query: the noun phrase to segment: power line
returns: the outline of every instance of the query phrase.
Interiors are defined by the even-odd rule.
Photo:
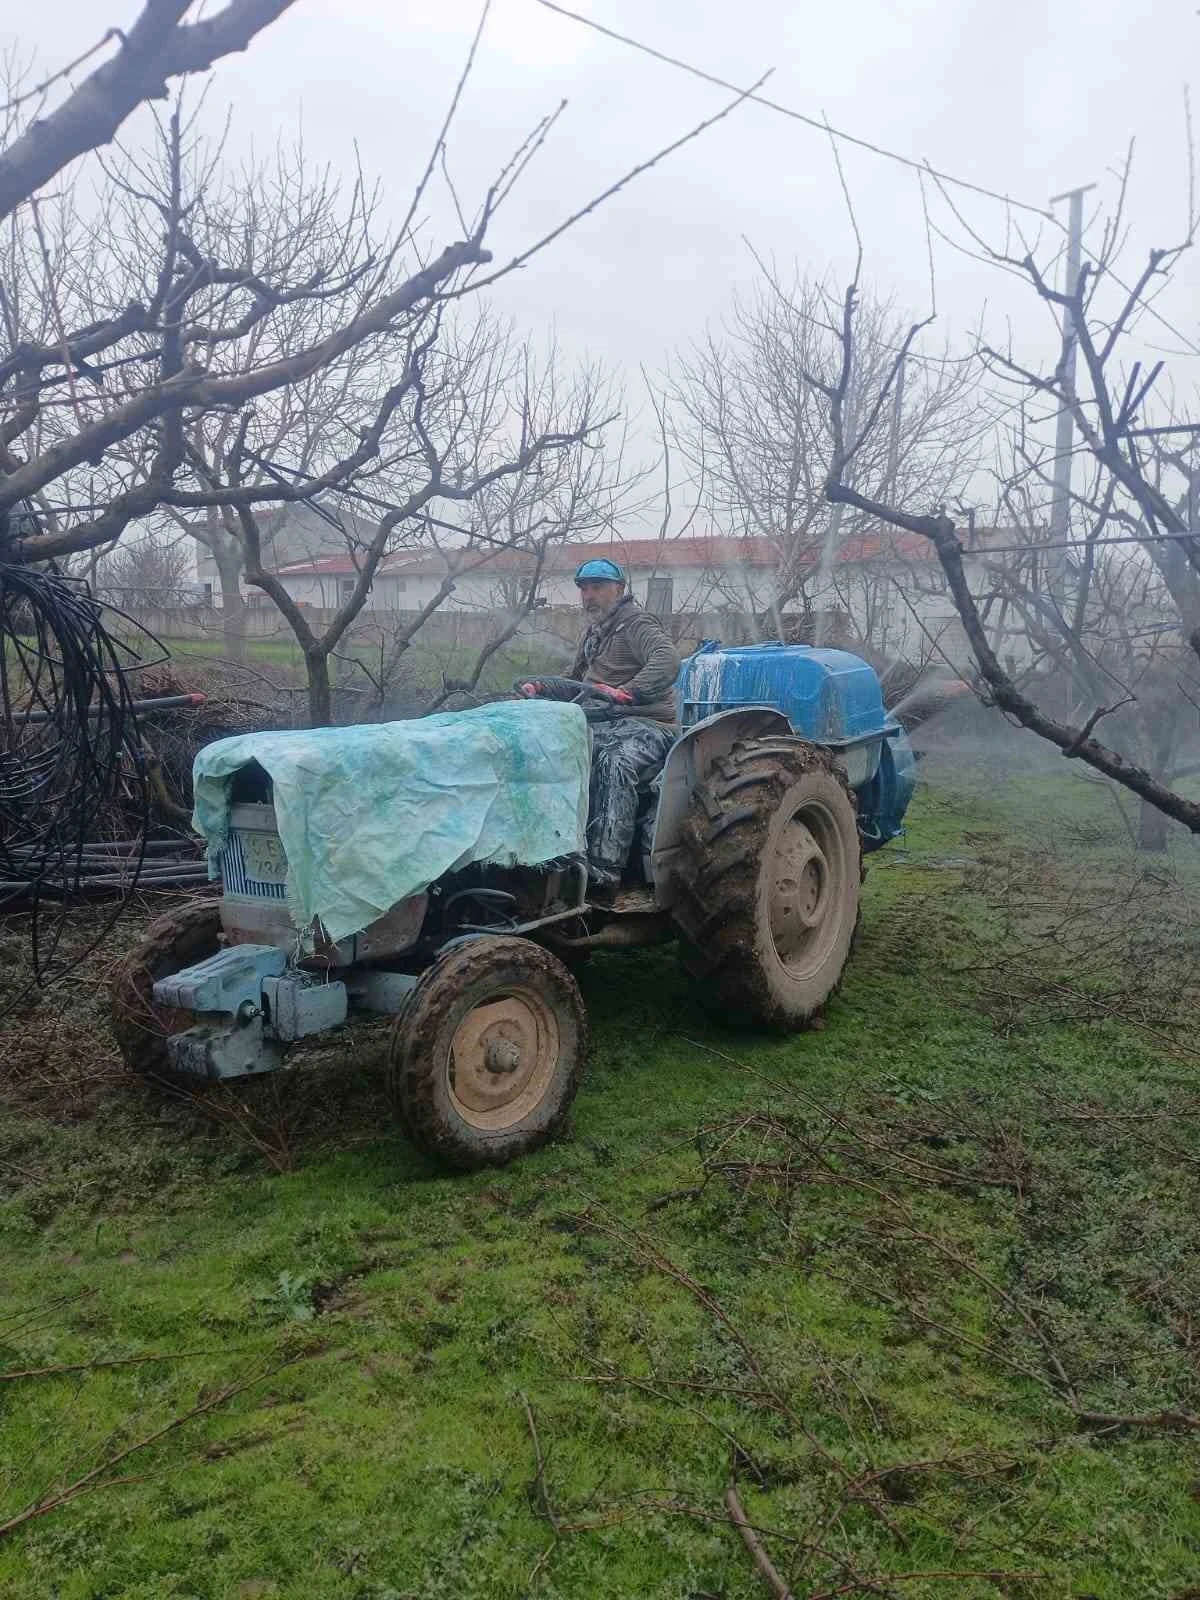
[[[919,161],[845,131],[756,92],[746,92],[738,85],[577,12],[553,0],[536,0],[539,5],[643,54],[712,85],[743,94],[745,99],[773,110],[835,139],[862,149],[943,183],[1030,213],[1060,226],[1052,211],[952,175],[933,167],[926,161]],[[1137,303],[1194,354],[1200,355],[1200,347],[1177,328],[1147,300],[1140,296]],[[1109,272],[1119,287],[1132,294],[1131,288],[1110,267]]]
[[[1172,324],[1152,303],[1141,296],[1136,296],[1137,303],[1175,337],[1183,343],[1193,355],[1200,355],[1200,346]],[[1133,294],[1132,288],[1119,277],[1111,267],[1106,269],[1117,285],[1128,293]]]
[[[644,54],[715,86],[743,95],[745,99],[764,106],[843,142],[858,147],[940,181],[1054,221],[1045,207],[1036,206],[933,168],[926,162],[913,159],[831,126],[826,122],[731,82],[572,10],[554,0],[536,0],[540,5]]]
[[[1090,548],[1136,544],[1146,545],[1164,541],[1192,541],[1200,538],[1195,532],[1169,532],[1165,533],[1126,535],[1097,538],[1039,542],[1007,546],[967,545],[962,549],[965,555],[981,557],[1002,554],[1036,555],[1049,550],[1066,550],[1084,553]]]

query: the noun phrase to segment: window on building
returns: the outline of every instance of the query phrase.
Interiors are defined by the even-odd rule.
[[[395,579],[395,588],[397,593],[402,593],[406,592],[407,582],[405,579]]]
[[[341,580],[339,585],[341,602],[345,603],[353,598],[356,582],[354,578],[346,578]]]
[[[661,617],[671,615],[673,608],[673,578],[669,573],[652,575],[647,584],[645,608],[650,613]]]

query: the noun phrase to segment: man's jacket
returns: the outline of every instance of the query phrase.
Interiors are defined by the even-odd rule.
[[[627,689],[634,697],[625,714],[672,724],[677,720],[675,685],[680,666],[679,652],[657,618],[644,611],[631,596],[625,596],[611,612],[588,628],[580,643],[571,674],[576,679]]]

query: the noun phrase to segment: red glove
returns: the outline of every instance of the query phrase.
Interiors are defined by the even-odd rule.
[[[629,690],[600,683],[589,684],[590,689],[611,699],[616,703],[624,705],[631,705],[635,702],[633,695]]]
[[[537,679],[522,683],[519,687],[519,693],[523,696],[529,698],[536,697],[541,693],[542,685]]]

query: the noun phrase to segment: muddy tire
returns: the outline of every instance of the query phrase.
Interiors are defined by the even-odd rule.
[[[150,925],[142,942],[122,961],[112,981],[110,993],[110,1019],[113,1032],[128,1069],[140,1076],[195,1089],[203,1087],[203,1080],[171,1071],[166,1046],[167,1036],[191,1026],[192,1014],[156,1004],[153,997],[154,982],[219,951],[220,918],[217,900],[196,903],[162,917]]]
[[[687,864],[676,879],[675,917],[688,970],[699,979],[709,1006],[728,1020],[781,1029],[799,1028],[817,1013],[839,983],[855,935],[862,868],[854,798],[825,751],[798,741],[768,738],[739,744],[716,764],[696,793],[681,835]]]
[[[454,1167],[464,1169],[503,1165],[540,1147],[561,1130],[579,1086],[587,1048],[586,1014],[575,981],[556,956],[525,939],[481,936],[447,950],[423,974],[393,1032],[389,1077],[393,1102],[406,1133],[421,1150]]]

